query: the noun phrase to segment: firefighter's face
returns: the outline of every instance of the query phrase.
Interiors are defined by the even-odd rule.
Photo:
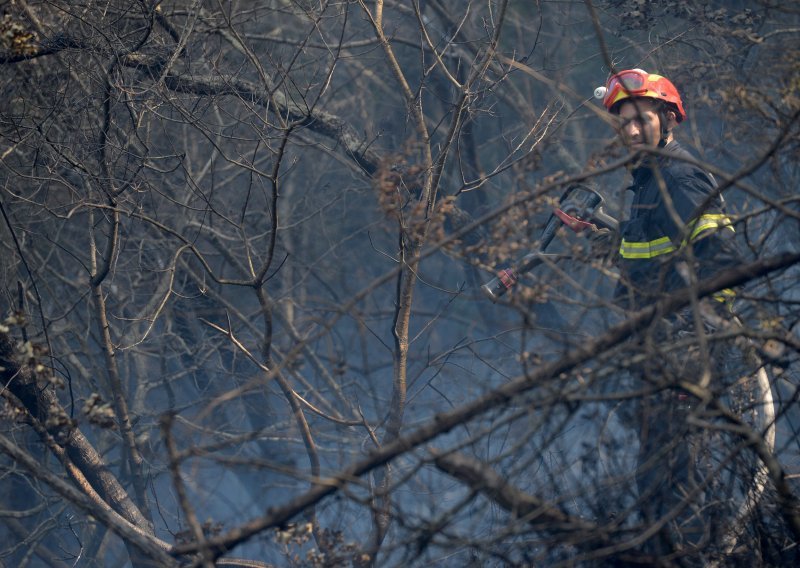
[[[633,147],[642,146],[657,146],[661,137],[661,124],[657,104],[646,98],[640,98],[635,101],[628,101],[622,102],[619,109],[620,133],[624,141]]]

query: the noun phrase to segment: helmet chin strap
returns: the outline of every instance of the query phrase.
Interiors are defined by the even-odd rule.
[[[666,109],[661,109],[658,113],[660,124],[660,134],[661,136],[658,145],[659,148],[663,148],[668,144],[667,140],[670,135],[670,131],[666,126],[669,122]]]

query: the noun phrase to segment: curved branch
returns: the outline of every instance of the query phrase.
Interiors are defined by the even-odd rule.
[[[309,114],[307,109],[292,102],[280,92],[270,93],[256,83],[235,77],[224,77],[195,75],[188,77],[180,75],[168,74],[164,79],[164,84],[170,89],[177,92],[202,96],[217,96],[232,95],[249,100],[267,109],[272,101],[279,106],[277,112],[300,126],[309,128],[318,134],[335,140],[352,159],[369,175],[375,172],[379,167],[381,155],[370,147],[369,141],[363,139],[348,123],[337,116],[322,110],[315,110]],[[141,67],[148,62],[155,65],[156,61],[128,58],[129,64],[136,67]]]
[[[461,481],[474,490],[485,494],[493,501],[516,518],[523,520],[527,523],[550,532],[558,532],[567,531],[584,533],[585,537],[594,540],[607,540],[603,527],[583,519],[568,514],[544,500],[524,492],[511,484],[487,464],[461,453],[437,455],[433,460],[437,468]]]
[[[170,567],[179,565],[167,552],[169,545],[145,533],[107,506],[103,506],[95,500],[91,499],[42,466],[34,457],[4,436],[0,434],[0,450],[26,469],[31,476],[45,483],[73,505],[83,510],[102,521],[111,531],[118,535],[148,557],[157,561],[160,566]]]
[[[108,470],[101,456],[78,429],[72,429],[67,432],[44,432],[44,435],[52,435],[63,440],[62,444],[67,456],[76,466],[98,494],[118,513],[131,523],[138,526],[146,526],[147,521],[114,476]],[[56,398],[52,388],[40,388],[29,366],[20,365],[17,361],[11,339],[6,333],[0,332],[0,381],[22,404],[33,419],[42,424],[55,423],[60,421],[48,419],[57,414],[67,415]]]

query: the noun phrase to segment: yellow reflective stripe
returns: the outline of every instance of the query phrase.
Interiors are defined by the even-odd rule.
[[[719,302],[723,302],[732,301],[736,296],[736,292],[730,288],[726,288],[715,292],[712,296],[715,300]]]
[[[620,254],[623,258],[630,259],[647,259],[672,252],[676,250],[669,237],[663,237],[649,242],[631,242],[623,239],[620,248]]]
[[[690,224],[694,228],[688,240],[693,240],[701,233],[710,229],[725,228],[733,232],[736,232],[732,225],[730,218],[722,214],[704,214]]]
[[[661,237],[655,240],[644,242],[634,242],[623,240],[619,250],[621,256],[626,259],[649,259],[678,250],[668,237]],[[729,217],[722,214],[704,214],[690,224],[693,229],[689,238],[683,242],[682,247],[702,233],[711,229],[724,228],[735,232]]]
[[[712,296],[713,299],[718,302],[725,305],[725,306],[729,312],[733,313],[734,305],[736,298],[736,292],[730,288],[726,288],[716,292]]]

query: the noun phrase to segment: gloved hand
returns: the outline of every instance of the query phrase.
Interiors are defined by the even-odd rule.
[[[620,245],[618,232],[605,227],[588,232],[587,236],[590,242],[590,256],[593,258],[602,258],[606,260],[613,260],[616,256]]]

